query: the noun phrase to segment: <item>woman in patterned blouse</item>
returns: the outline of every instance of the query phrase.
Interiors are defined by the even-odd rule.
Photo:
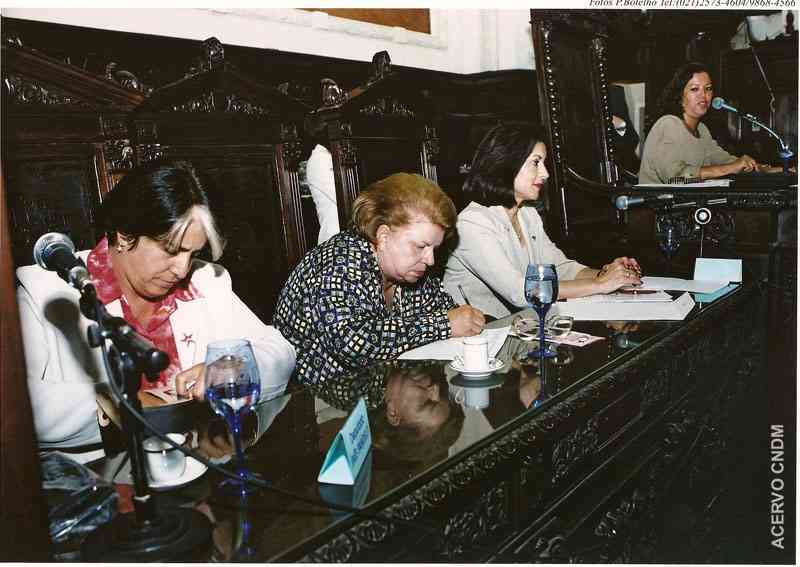
[[[372,184],[354,201],[352,217],[353,228],[339,233],[307,254],[290,276],[278,300],[274,324],[298,351],[298,376],[301,381],[313,383],[366,366],[374,361],[392,359],[407,350],[441,339],[474,335],[481,331],[485,321],[481,312],[469,306],[458,306],[444,290],[439,279],[425,274],[434,261],[434,251],[454,228],[456,213],[452,201],[437,185],[418,175],[398,173]]]

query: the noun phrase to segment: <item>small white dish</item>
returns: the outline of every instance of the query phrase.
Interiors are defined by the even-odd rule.
[[[175,488],[185,485],[195,480],[204,474],[208,467],[199,461],[191,457],[187,457],[186,462],[186,468],[183,475],[175,479],[167,481],[155,481],[151,479],[148,472],[148,484],[150,488],[157,491]]]
[[[486,376],[503,368],[504,364],[502,360],[493,357],[488,359],[488,369],[476,370],[470,370],[463,367],[463,361],[457,358],[450,362],[448,366],[452,369],[466,377],[481,377]]]

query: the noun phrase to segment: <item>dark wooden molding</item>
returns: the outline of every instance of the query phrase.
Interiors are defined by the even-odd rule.
[[[7,42],[2,42],[3,75],[23,75],[30,80],[55,87],[59,90],[97,109],[113,109],[129,111],[141,104],[145,95],[133,89],[127,88],[105,78],[91,74],[78,67],[59,61],[33,49]]]

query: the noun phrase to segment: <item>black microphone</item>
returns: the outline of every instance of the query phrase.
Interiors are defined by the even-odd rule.
[[[83,261],[75,255],[75,246],[69,237],[60,233],[53,232],[42,235],[34,245],[33,255],[35,262],[45,270],[57,272],[60,277],[74,288],[80,290],[86,285],[91,283],[88,271]]]
[[[738,109],[727,104],[723,98],[719,97],[713,97],[711,105],[715,110],[724,110],[735,113],[739,113]]]
[[[669,193],[654,195],[646,195],[634,196],[620,195],[615,199],[614,203],[617,210],[626,210],[633,207],[645,204],[662,201],[671,201],[674,199],[674,195]]]

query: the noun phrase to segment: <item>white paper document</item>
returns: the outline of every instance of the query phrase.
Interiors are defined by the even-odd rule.
[[[463,344],[461,338],[453,338],[430,343],[405,352],[398,357],[399,359],[416,360],[452,360],[457,356],[463,356]],[[510,329],[509,325],[501,328],[493,329],[483,329],[481,336],[487,337],[489,357],[495,357],[505,341]]]
[[[653,291],[642,293],[628,293],[619,292],[607,294],[600,294],[577,298],[568,299],[566,303],[573,302],[610,303],[627,303],[632,302],[636,303],[651,302],[669,302],[673,301],[673,297],[664,291]]]
[[[689,280],[678,278],[647,276],[642,277],[643,285],[638,288],[641,290],[663,290],[684,291],[700,293],[713,293],[728,285],[729,281],[719,281]]]
[[[571,301],[559,303],[559,312],[563,315],[569,315],[578,321],[601,321],[610,320],[619,321],[634,320],[638,321],[649,320],[683,320],[696,304],[689,293],[684,293],[678,298],[671,302],[659,301],[650,302],[644,301],[621,302],[613,301],[600,302],[588,301]]]

